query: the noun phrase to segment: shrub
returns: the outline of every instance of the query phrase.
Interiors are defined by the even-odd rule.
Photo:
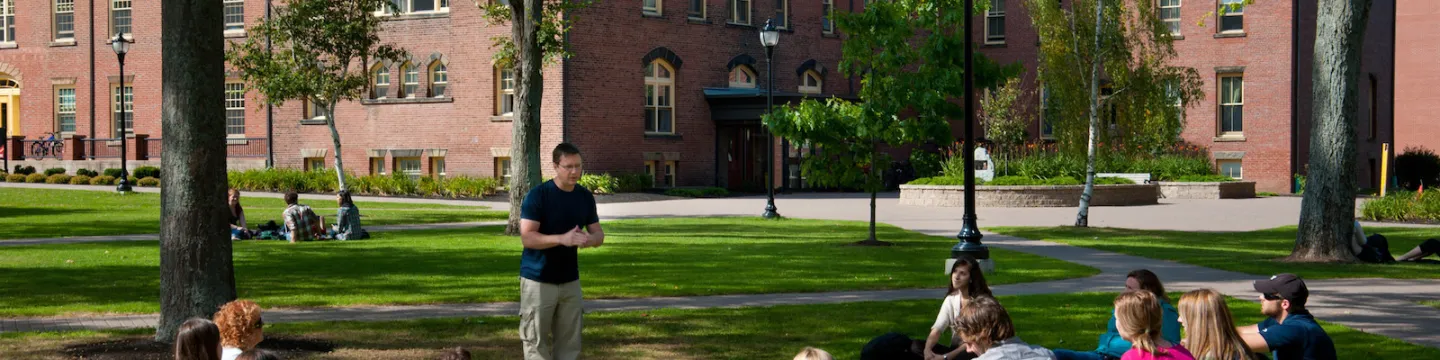
[[[1135,182],[1131,180],[1126,178],[1110,177],[1096,177],[1096,184],[1101,185],[1116,185],[1135,184]]]
[[[440,195],[444,195],[444,189],[442,184],[433,178],[427,177],[421,177],[417,184],[417,191],[416,195],[425,196]]]
[[[74,185],[87,185],[91,183],[92,177],[85,175],[76,175],[69,180],[69,184]]]
[[[54,174],[47,177],[46,176],[45,183],[50,184],[69,184],[71,180],[71,177],[65,174]]]
[[[934,176],[936,177],[921,178],[911,181],[906,184],[913,185],[926,185],[949,186],[963,186],[964,182],[962,177],[940,176]],[[981,182],[977,179],[977,185]]]
[[[32,174],[27,175],[26,180],[27,183],[45,183],[48,177],[46,175],[42,174],[30,173]]]
[[[146,177],[141,179],[136,183],[140,186],[145,187],[156,187],[160,185],[160,180],[156,178],[152,177]]]
[[[141,178],[151,177],[159,179],[161,176],[160,169],[156,167],[152,166],[142,166],[135,169],[131,175]]]
[[[91,178],[95,177],[99,175],[100,174],[92,170],[82,168],[76,171],[76,175],[86,176]]]
[[[103,170],[103,175],[112,177],[113,178],[119,178],[122,174],[122,170],[117,168],[108,168]]]
[[[25,175],[29,175],[34,174],[36,170],[33,166],[27,166],[15,165],[14,168],[13,174]]]
[[[639,192],[654,187],[654,177],[650,175],[642,173],[629,173],[623,174],[615,175],[615,187],[614,191],[617,193],[634,192]]]
[[[712,187],[707,187],[705,188],[676,188],[670,189],[665,192],[665,195],[671,196],[696,198],[715,197],[721,197],[728,196],[728,191],[722,188]]]
[[[1408,148],[1395,158],[1394,171],[1400,186],[1406,189],[1415,190],[1422,184],[1427,184],[1433,186],[1440,183],[1440,156],[1428,149],[1420,147],[1418,148]]]
[[[1031,186],[1038,185],[1080,185],[1084,183],[1069,176],[1042,179],[1037,179],[1020,176],[1004,176],[994,178],[993,180],[985,183],[987,185],[1005,186],[1008,185],[1027,185]]]
[[[91,179],[90,184],[93,185],[113,185],[116,177],[105,175],[101,175],[103,176],[98,176]]]
[[[128,179],[128,184],[132,185],[137,185],[139,180],[138,178],[134,176],[130,176]]]
[[[443,187],[447,196],[454,198],[466,197],[471,198],[478,198],[495,193],[500,185],[500,180],[493,178],[480,178],[461,176],[448,178],[443,181]]]
[[[1168,181],[1181,182],[1232,182],[1236,180],[1228,176],[1222,175],[1186,175]]]
[[[21,183],[26,181],[26,175],[16,174],[10,174],[6,176],[6,181],[12,183]]]
[[[68,172],[63,168],[49,168],[44,171],[45,176],[49,176],[59,174],[65,174]]]
[[[1294,176],[1296,184],[1297,189],[1295,195],[1303,195],[1306,183],[1306,175],[1296,174]]]
[[[942,161],[940,155],[936,153],[917,149],[911,151],[910,158],[910,163],[914,171],[914,176],[918,178],[929,177],[940,175],[942,168]]]
[[[577,183],[596,194],[614,194],[617,189],[618,181],[615,177],[609,174],[584,174]]]

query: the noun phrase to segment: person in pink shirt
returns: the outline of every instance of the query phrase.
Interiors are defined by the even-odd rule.
[[[1153,293],[1146,291],[1128,291],[1118,295],[1114,302],[1118,333],[1122,338],[1132,343],[1132,348],[1122,356],[1120,360],[1196,360],[1189,351],[1179,344],[1172,343],[1164,339],[1162,333],[1163,314],[1159,299]]]

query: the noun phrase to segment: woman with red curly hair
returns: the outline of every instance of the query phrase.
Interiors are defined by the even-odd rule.
[[[221,360],[235,360],[241,353],[255,348],[263,339],[263,331],[264,323],[261,317],[261,311],[258,305],[248,300],[236,300],[223,305],[215,315],[214,322],[218,327],[221,335],[222,353]]]

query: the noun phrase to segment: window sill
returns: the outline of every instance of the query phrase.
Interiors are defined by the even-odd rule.
[[[725,25],[727,26],[725,27],[737,27],[751,29],[755,29],[756,27],[755,25],[749,24],[738,23],[727,21]]]
[[[1185,38],[1185,36],[1180,34],[1171,34],[1171,39],[1174,40],[1184,40]]]
[[[48,47],[72,47],[77,45],[74,39],[54,41],[48,43]]]
[[[0,49],[11,49],[18,48],[18,44],[15,42],[6,42],[4,43],[0,43]]]
[[[436,98],[427,97],[423,98],[393,98],[367,99],[361,100],[361,105],[377,105],[400,104],[413,104],[436,103],[450,103],[454,101],[453,97],[444,97]]]
[[[642,12],[642,17],[645,18],[660,19],[664,19],[664,17],[662,14],[654,13]]]
[[[245,145],[249,144],[249,140],[248,140],[242,135],[227,135],[226,144],[229,145]]]
[[[1246,140],[1243,135],[1221,135],[1223,136],[1218,136],[1213,139],[1214,142],[1245,142]]]
[[[242,29],[240,30],[226,30],[223,35],[226,38],[243,38],[247,36],[246,31]]]
[[[450,13],[447,9],[447,11],[426,12],[416,13],[394,14],[382,15],[381,18],[384,21],[394,21],[417,20],[425,19],[448,18],[450,17]]]
[[[823,33],[823,31],[821,37],[826,38],[834,38],[836,39],[840,38],[839,34],[833,32],[829,33]]]
[[[999,42],[990,42],[988,41],[981,45],[981,48],[1006,48],[1007,44],[1003,41]]]
[[[668,133],[645,133],[644,138],[648,140],[683,140],[683,136],[678,134]]]
[[[1217,39],[1224,38],[1243,38],[1247,37],[1247,33],[1240,31],[1235,32],[1224,32],[1215,34],[1213,37]]]
[[[694,24],[703,24],[707,25],[712,23],[707,19],[703,18],[691,17],[687,17],[687,23]]]
[[[494,116],[490,117],[490,121],[493,122],[513,122],[513,115],[507,115],[505,116]]]
[[[327,125],[328,121],[325,119],[301,119],[299,121],[300,125]]]
[[[133,33],[127,33],[123,35],[124,39],[133,43],[134,40]],[[106,43],[108,45],[113,43],[114,35],[115,34],[111,34],[105,41],[105,45]]]

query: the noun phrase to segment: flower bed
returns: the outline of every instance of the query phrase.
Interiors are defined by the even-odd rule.
[[[1078,206],[1081,193],[1085,190],[1083,185],[996,186],[983,186],[976,186],[975,197],[977,207],[1071,207]],[[1092,206],[1129,206],[1158,204],[1159,193],[1156,184],[1122,184],[1120,185],[1096,185],[1091,202]],[[939,185],[902,185],[899,203],[903,205],[938,207],[963,207],[965,186]]]

